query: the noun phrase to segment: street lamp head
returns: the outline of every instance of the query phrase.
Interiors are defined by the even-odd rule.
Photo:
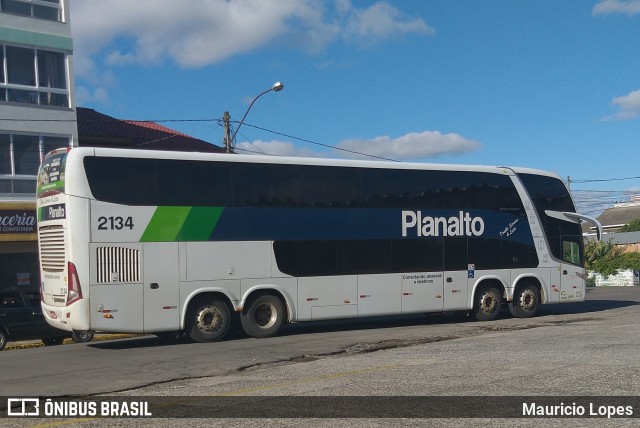
[[[231,154],[231,148],[234,142],[235,142],[235,138],[247,115],[258,98],[272,91],[277,92],[281,91],[285,86],[280,82],[275,82],[271,88],[266,90],[259,94],[253,99],[235,130],[232,136],[228,136],[228,129],[227,132],[227,136],[225,139],[226,152]],[[228,128],[228,116],[225,116],[227,121],[227,130]]]

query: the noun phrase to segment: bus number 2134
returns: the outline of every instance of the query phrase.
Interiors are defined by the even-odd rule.
[[[112,216],[108,217],[102,216],[98,218],[98,230],[121,230],[125,228],[132,230],[134,226],[132,217],[128,217],[124,218],[119,216],[115,217]]]

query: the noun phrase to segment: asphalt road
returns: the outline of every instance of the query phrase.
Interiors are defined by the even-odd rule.
[[[555,396],[562,397],[593,396],[596,406],[611,404],[611,399],[602,396],[640,396],[640,287],[590,289],[585,303],[543,307],[539,316],[531,319],[515,319],[505,316],[493,322],[468,322],[449,316],[410,316],[292,325],[277,338],[251,339],[238,335],[220,343],[206,344],[183,343],[171,344],[149,337],[108,342],[14,351],[0,353],[0,365],[3,369],[0,396],[58,396],[70,394],[101,394],[130,397],[165,397],[170,408],[179,409],[189,397],[244,397],[243,408],[259,410],[269,396],[307,397],[301,402],[279,404],[299,406],[300,416],[313,417],[320,403],[341,409],[342,403],[361,403],[349,397],[440,396]],[[349,419],[348,425],[363,426],[422,424],[426,421],[435,426],[466,426],[475,419],[359,419]],[[158,419],[92,419],[82,422],[81,426],[156,426]],[[162,419],[162,425],[213,425],[240,426],[244,419]],[[636,426],[634,419],[605,419],[579,419],[579,426]],[[540,426],[540,420],[498,419],[492,421],[493,426]],[[301,422],[295,419],[263,419],[261,424],[285,426]],[[201,406],[188,409],[192,417],[217,403],[205,398]],[[545,420],[555,426],[576,426],[576,419]],[[335,426],[335,419],[313,419],[314,425]],[[346,399],[326,403],[308,397],[324,397],[334,401],[336,396]],[[24,426],[24,420],[12,419],[12,426]],[[65,424],[76,425],[78,420],[68,420]],[[640,407],[633,410],[640,416]],[[392,406],[394,401],[381,403]]]

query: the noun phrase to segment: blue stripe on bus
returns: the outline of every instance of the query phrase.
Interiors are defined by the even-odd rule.
[[[415,227],[407,229],[407,236],[403,236],[403,213],[411,210],[399,209],[299,208],[278,208],[226,207],[210,237],[212,241],[279,240],[326,240],[428,238],[419,235]],[[533,240],[527,218],[516,216],[512,214],[485,210],[422,210],[420,213],[423,220],[427,217],[448,219],[457,218],[468,213],[470,218],[482,218],[483,232],[480,236],[466,235],[461,236],[504,240],[532,245]]]

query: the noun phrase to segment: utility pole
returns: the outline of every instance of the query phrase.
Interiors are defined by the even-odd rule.
[[[231,143],[230,128],[230,116],[228,111],[225,111],[224,114],[223,119],[225,136],[224,139],[225,152],[227,153],[231,153],[232,152],[231,147],[232,141]]]
[[[570,192],[571,189],[570,187],[571,185],[571,181],[570,176],[567,176],[567,180],[566,185],[567,183],[567,188]]]

